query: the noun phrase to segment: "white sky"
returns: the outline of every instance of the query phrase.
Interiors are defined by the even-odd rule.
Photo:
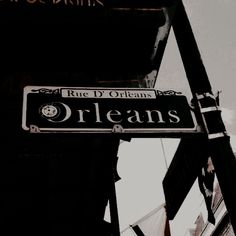
[[[221,89],[220,104],[223,109],[222,116],[231,139],[231,143],[234,150],[236,150],[236,92],[235,94],[236,82],[235,78],[236,72],[236,32],[235,28],[236,16],[236,0],[183,0],[184,4],[191,23],[208,76],[211,83],[213,92]],[[138,220],[155,208],[164,203],[164,195],[162,187],[162,181],[166,172],[166,168],[160,139],[132,139],[132,142],[124,142],[120,145],[119,152],[118,171],[122,179],[116,185],[120,226],[121,230]],[[159,90],[172,89],[176,91],[182,91],[188,98],[192,98],[190,92],[180,56],[176,44],[172,31],[171,30],[158,78],[156,86]],[[170,222],[172,236],[183,236],[188,228],[193,227],[197,216],[204,207],[202,203],[203,199],[196,183],[195,183],[181,207],[174,220]],[[179,141],[178,139],[162,139],[164,146],[164,150],[169,163],[173,157]]]

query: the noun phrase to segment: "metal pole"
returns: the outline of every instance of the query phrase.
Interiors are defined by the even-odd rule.
[[[230,144],[230,137],[226,134],[221,115],[211,90],[211,86],[196,43],[192,29],[183,5],[182,1],[179,1],[172,24],[176,39],[182,59],[193,96],[194,99],[197,105],[197,112],[201,122],[205,128],[208,137],[210,153],[216,173],[221,189],[223,197],[232,225],[234,231],[236,234],[236,160]]]
[[[114,235],[115,236],[120,236],[119,218],[118,215],[117,202],[116,195],[115,184],[113,180],[113,186],[111,190],[111,195],[109,200],[110,208],[111,223],[112,227],[112,234],[113,232],[112,236]]]
[[[120,236],[120,231],[119,220],[117,202],[116,191],[115,184],[116,180],[115,177],[116,165],[117,159],[116,158],[118,151],[120,140],[119,138],[114,138],[114,143],[115,143],[117,148],[113,149],[110,157],[110,161],[109,186],[109,200],[110,216],[111,220],[112,236]]]

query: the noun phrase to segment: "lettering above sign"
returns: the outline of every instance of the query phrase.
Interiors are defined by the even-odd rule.
[[[188,103],[187,98],[180,93],[169,91],[163,92],[152,89],[138,89],[104,88],[83,88],[75,87],[71,88],[63,87],[50,87],[28,86],[24,88],[24,92],[22,122],[22,128],[27,131],[34,132],[69,132],[92,133],[119,133],[140,134],[145,133],[149,134],[162,133],[189,133],[198,132],[196,122]]]
[[[51,6],[55,5],[64,6],[69,6],[90,7],[99,7],[120,8],[125,8],[129,7],[134,8],[146,8],[146,9],[150,8],[150,9],[154,8],[167,6],[171,3],[173,4],[171,0],[148,0],[150,1],[144,0],[135,1],[131,0],[0,0],[0,4],[6,4],[31,5],[38,5],[38,6],[42,5],[46,6],[47,5]]]
[[[69,5],[73,6],[73,5],[77,6],[86,7],[95,7],[100,6],[104,7],[104,1],[106,0],[0,0],[0,2],[4,3],[15,4],[22,4],[44,5]]]

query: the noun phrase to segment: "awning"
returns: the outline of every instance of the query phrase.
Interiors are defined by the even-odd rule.
[[[159,67],[160,58],[164,52],[162,48],[167,38],[170,26],[169,17],[169,13],[173,11],[174,1],[134,1],[130,1],[80,0],[2,0],[0,3],[0,19],[1,37],[0,41],[1,59],[2,68],[20,69],[25,71],[37,69],[43,70],[78,71],[89,71],[95,74],[114,74],[118,75],[131,74],[146,74]],[[157,38],[158,33],[162,27],[161,34],[163,38]]]

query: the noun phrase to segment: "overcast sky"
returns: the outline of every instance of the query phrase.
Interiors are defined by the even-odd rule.
[[[231,138],[231,145],[236,152],[236,95],[235,91],[236,83],[236,32],[235,28],[236,16],[236,0],[183,0],[199,48],[214,93],[218,90],[222,91],[220,97],[220,104],[222,108],[222,115],[228,132]],[[167,170],[164,155],[165,155],[169,164],[173,156],[178,145],[179,139],[162,139],[164,149],[163,151],[160,139],[132,139],[132,142],[124,142],[120,145],[119,156],[118,171],[122,179],[116,185],[120,226],[121,230],[138,220],[155,208],[164,203],[164,195],[162,187],[162,181]],[[170,89],[181,91],[190,99],[191,95],[179,53],[176,44],[175,39],[171,30],[164,56],[157,81],[156,88],[161,90]],[[192,227],[197,216],[202,208],[202,203],[203,199],[196,183],[195,183],[174,220],[170,222],[172,236],[183,236],[188,228]]]

